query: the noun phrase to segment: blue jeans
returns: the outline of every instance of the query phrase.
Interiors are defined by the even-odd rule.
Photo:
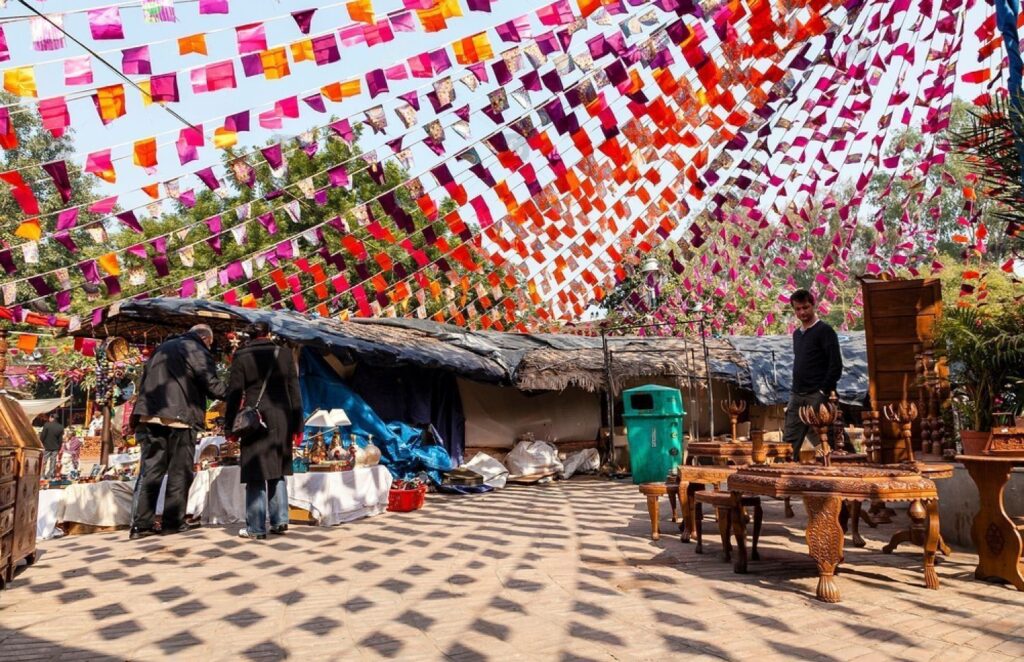
[[[246,499],[246,527],[249,533],[256,535],[267,535],[268,499],[269,494],[269,518],[271,527],[277,527],[287,524],[289,519],[288,501],[286,483],[284,478],[274,480],[245,483]]]

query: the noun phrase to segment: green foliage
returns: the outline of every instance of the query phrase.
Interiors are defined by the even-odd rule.
[[[979,431],[991,430],[992,416],[1007,391],[1020,391],[1020,382],[1024,377],[1024,310],[1018,307],[1004,307],[985,310],[977,308],[953,308],[946,311],[937,325],[937,347],[946,352],[951,371],[951,378],[963,403],[971,418],[972,429]]]

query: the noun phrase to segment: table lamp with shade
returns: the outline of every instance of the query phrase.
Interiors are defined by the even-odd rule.
[[[308,456],[309,461],[313,463],[323,462],[326,458],[326,445],[324,441],[324,432],[329,428],[335,428],[333,438],[340,440],[341,428],[352,424],[344,409],[337,408],[333,409],[317,409],[306,419],[304,426],[309,427],[317,427],[322,429],[313,436],[315,440]]]

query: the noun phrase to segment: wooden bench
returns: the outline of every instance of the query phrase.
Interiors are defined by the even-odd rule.
[[[735,536],[737,549],[745,549],[746,524],[749,520],[744,508],[753,507],[754,517],[751,560],[760,560],[757,548],[763,520],[763,513],[760,497],[754,496],[744,496],[737,501],[731,492],[715,490],[701,490],[694,494],[696,513],[695,522],[696,544],[695,553],[703,554],[702,515],[702,505],[706,504],[715,508],[719,531],[723,547],[725,561],[730,561],[732,556],[732,548],[729,535]],[[733,570],[738,573],[745,573],[744,553],[738,554]]]

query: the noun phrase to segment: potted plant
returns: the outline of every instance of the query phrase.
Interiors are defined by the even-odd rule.
[[[937,326],[937,346],[945,351],[949,363],[950,379],[954,387],[954,407],[960,422],[960,438],[964,454],[976,454],[984,447],[993,424],[993,413],[1000,410],[999,405],[1007,395],[1005,386],[1017,384],[1024,376],[1024,311],[1009,307],[992,307],[991,309],[971,308],[956,308],[945,312]]]

